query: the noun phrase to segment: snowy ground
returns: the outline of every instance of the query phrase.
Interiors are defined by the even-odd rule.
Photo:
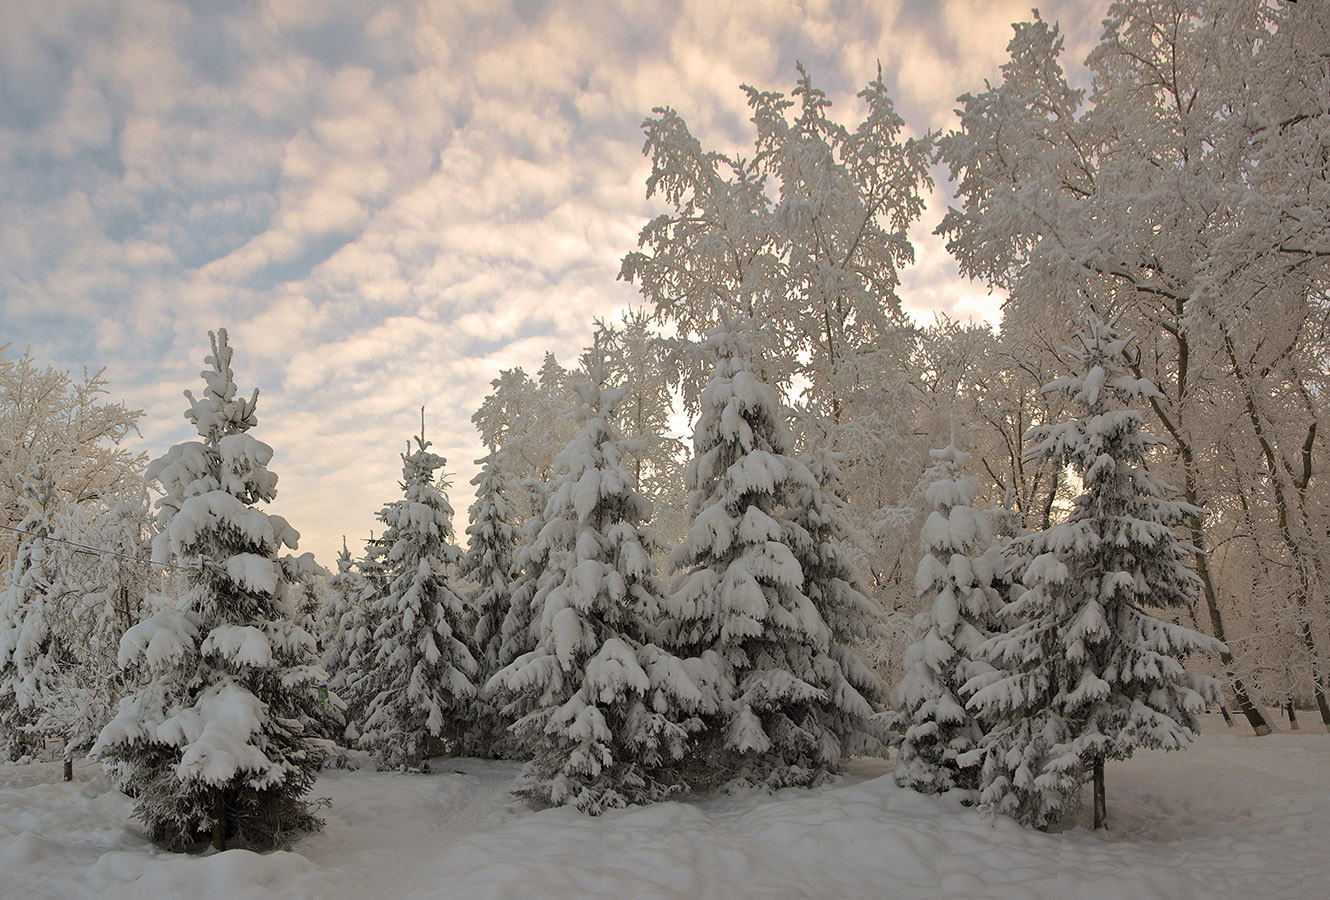
[[[187,898],[191,900],[289,898],[683,898],[1168,898],[1330,898],[1330,735],[1308,731],[1256,739],[1215,720],[1195,747],[1181,754],[1140,753],[1134,761],[1109,766],[1110,829],[1094,834],[1081,825],[1055,835],[1032,832],[1005,820],[991,821],[951,800],[925,797],[895,787],[885,761],[859,761],[845,777],[820,790],[716,797],[611,813],[597,819],[562,810],[531,811],[508,795],[517,766],[471,760],[439,760],[430,776],[333,771],[321,778],[316,791],[332,800],[325,832],[300,840],[292,852],[177,855],[161,852],[141,838],[126,798],[112,791],[94,764],[79,764],[74,783],[59,782],[59,763],[0,766],[0,898]]]

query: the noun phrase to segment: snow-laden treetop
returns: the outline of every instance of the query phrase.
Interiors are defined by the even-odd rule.
[[[1127,347],[1137,337],[1134,333],[1118,336],[1115,318],[1106,322],[1092,315],[1084,331],[1077,334],[1078,345],[1064,347],[1064,351],[1080,368],[1076,374],[1059,376],[1042,387],[1043,394],[1063,393],[1085,407],[1087,416],[1084,426],[1075,420],[1054,425],[1037,426],[1027,431],[1026,438],[1035,442],[1024,455],[1027,461],[1046,457],[1074,459],[1086,475],[1093,470],[1095,462],[1103,453],[1105,440],[1133,423],[1132,439],[1140,453],[1161,441],[1139,430],[1144,421],[1138,407],[1142,402],[1161,397],[1157,388],[1149,379],[1136,377],[1128,369]]]
[[[238,397],[231,366],[233,351],[228,342],[227,329],[221,328],[209,333],[213,353],[204,359],[212,367],[200,373],[208,386],[202,398],[196,398],[188,389],[184,392],[191,404],[184,414],[198,429],[199,435],[214,447],[223,436],[244,432],[257,425],[256,408],[258,389],[254,389],[250,398]]]

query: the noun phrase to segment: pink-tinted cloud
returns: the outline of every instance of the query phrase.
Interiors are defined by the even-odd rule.
[[[468,418],[500,368],[536,369],[546,349],[571,365],[589,339],[591,321],[637,301],[633,287],[616,281],[619,261],[657,205],[645,197],[640,124],[654,106],[674,106],[707,147],[749,153],[752,137],[741,83],[788,91],[801,60],[847,121],[857,113],[855,95],[879,65],[914,133],[948,125],[955,96],[997,73],[1012,19],[1029,16],[1025,3],[903,0],[873,4],[777,0],[736,4],[686,2],[389,2],[375,7],[350,0],[185,5],[159,0],[51,0],[7,9],[0,35],[0,74],[12,88],[0,108],[0,337],[61,366],[106,365],[115,390],[145,410],[144,448],[155,455],[188,433],[181,391],[196,388],[209,328],[231,328],[241,387],[260,386],[260,437],[275,446],[281,510],[305,536],[304,546],[329,562],[343,532],[356,542],[374,528],[373,513],[397,493],[398,455],[427,405],[430,435],[456,474],[453,504],[465,510],[473,459],[482,453]],[[932,229],[946,196],[940,189],[927,220],[915,228],[919,264],[903,278],[903,300],[918,315],[991,316],[993,299],[959,279]],[[1068,57],[1078,60],[1095,38],[1104,3],[1065,1],[1040,6],[1077,29]]]

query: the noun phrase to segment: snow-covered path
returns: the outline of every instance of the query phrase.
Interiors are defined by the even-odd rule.
[[[1321,900],[1330,896],[1330,734],[1294,733],[1259,739],[1228,732],[1221,723],[1184,754],[1147,753],[1109,768],[1110,829],[1098,835],[1078,826],[1056,835],[1036,833],[1004,820],[991,821],[951,800],[926,797],[896,788],[883,761],[860,761],[846,777],[820,790],[726,796],[626,810],[593,819],[566,810],[531,811],[507,794],[518,766],[472,760],[440,760],[430,776],[338,771],[325,774],[316,791],[332,800],[325,832],[300,840],[292,852],[261,855],[241,851],[193,856],[165,854],[143,840],[128,816],[130,802],[110,789],[95,765],[81,765],[73,784],[58,782],[58,764],[0,765],[0,898],[187,898],[195,900],[266,898],[614,898],[1130,898],[1243,898]]]

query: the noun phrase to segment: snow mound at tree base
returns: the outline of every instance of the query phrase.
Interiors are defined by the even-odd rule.
[[[160,851],[143,838],[128,800],[113,790],[94,764],[80,763],[73,784],[61,783],[59,762],[0,766],[0,897],[57,898],[187,897],[193,900],[452,898],[463,900],[594,898],[931,898],[1243,898],[1321,900],[1330,888],[1330,735],[1305,732],[1254,739],[1207,721],[1208,731],[1191,750],[1179,753],[1146,752],[1108,769],[1110,828],[1095,834],[1078,819],[1057,835],[1040,833],[964,808],[955,796],[927,797],[895,786],[888,762],[857,760],[844,777],[821,789],[737,793],[614,811],[593,819],[567,809],[532,810],[510,796],[519,765],[466,759],[435,759],[430,776],[338,770],[323,773],[313,795],[330,797],[326,831],[298,840],[293,852],[180,855]]]

